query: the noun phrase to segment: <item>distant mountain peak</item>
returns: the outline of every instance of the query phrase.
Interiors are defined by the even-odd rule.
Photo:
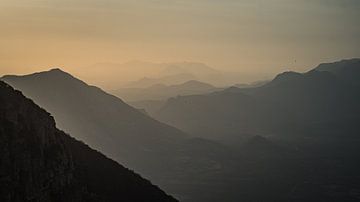
[[[63,70],[58,67],[54,68],[49,69],[51,70],[35,73],[36,74],[47,74],[45,73],[49,74],[53,74],[64,75],[70,75],[71,77],[71,74]]]
[[[52,69],[45,71],[37,72],[32,74],[24,75],[18,76],[20,75],[6,75],[0,78],[3,80],[10,83],[11,84],[15,81],[17,80],[22,81],[20,80],[27,81],[33,81],[37,80],[45,82],[45,83],[49,81],[54,85],[64,85],[62,84],[66,83],[69,85],[87,85],[86,83],[75,77],[69,73],[59,68],[52,68]]]
[[[72,78],[71,74],[68,73],[64,71],[57,67],[46,71],[36,72],[31,74],[23,75],[6,75],[2,78],[11,77],[34,77],[43,75],[47,74],[45,75],[62,75],[71,76]]]
[[[304,75],[301,73],[296,72],[292,71],[287,71],[282,73],[281,73],[276,76],[269,84],[272,85],[270,84],[275,84],[284,82],[293,81],[295,80],[304,78]]]

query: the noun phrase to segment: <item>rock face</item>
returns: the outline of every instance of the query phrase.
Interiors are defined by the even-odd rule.
[[[53,197],[59,196],[70,185],[73,178],[72,173],[74,168],[69,150],[66,149],[64,140],[61,136],[60,131],[56,130],[54,120],[43,110],[42,110],[29,100],[23,98],[21,94],[15,91],[5,84],[1,82],[0,107],[0,166],[0,181],[1,201],[51,201]]]
[[[0,82],[0,202],[34,201],[38,202],[61,201],[177,201],[144,179],[82,143],[72,138],[56,128],[54,119],[44,110],[39,107],[30,100],[25,98],[22,94],[3,82]]]

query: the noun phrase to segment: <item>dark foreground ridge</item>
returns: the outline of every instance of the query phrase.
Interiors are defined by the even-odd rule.
[[[54,201],[58,202],[67,201],[148,201],[177,201],[140,176],[115,162],[81,142],[76,140],[56,128],[54,119],[44,110],[5,83],[0,81],[0,201],[5,202],[36,201],[43,202]]]

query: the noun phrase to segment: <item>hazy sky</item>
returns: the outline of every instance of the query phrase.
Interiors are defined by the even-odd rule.
[[[259,72],[272,74],[280,71],[289,69],[303,71],[321,62],[333,61],[344,58],[360,57],[360,0],[354,0],[158,0],[0,0],[0,74],[13,73],[26,73],[38,70],[43,70],[53,66],[59,66],[69,71],[82,70],[80,68],[100,62],[122,63],[131,60],[141,60],[157,62],[188,61],[204,62],[217,69],[229,69],[238,71],[255,73]]]

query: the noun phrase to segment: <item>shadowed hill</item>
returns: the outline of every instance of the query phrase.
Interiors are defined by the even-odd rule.
[[[56,128],[54,120],[48,113],[8,85],[0,81],[0,163],[0,200],[5,202],[30,201],[48,202],[83,201],[139,201],[177,201],[143,178],[80,142],[72,138]]]

